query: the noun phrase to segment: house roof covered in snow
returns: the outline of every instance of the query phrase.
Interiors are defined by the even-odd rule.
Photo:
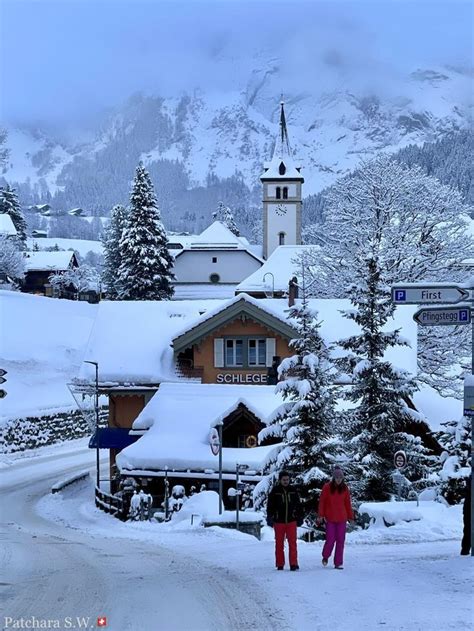
[[[248,252],[252,257],[261,261],[261,257],[257,255],[255,246],[251,246],[245,237],[238,237],[223,223],[219,221],[215,221],[199,235],[189,235],[189,237],[193,236],[193,240],[187,237],[185,244],[181,241],[175,241],[183,244],[184,248],[173,252],[176,257],[181,256],[184,252],[196,250],[238,250]]]
[[[96,318],[84,359],[99,362],[99,379],[102,384],[137,385],[154,385],[162,382],[178,380],[171,341],[187,322],[195,321],[199,316],[222,302],[214,300],[185,300],[181,301],[103,301],[99,304]],[[79,374],[80,378],[93,381],[94,376],[93,366],[83,365]]]
[[[0,236],[17,236],[17,231],[13,222],[9,214],[5,213],[0,213]]]
[[[49,252],[43,251],[35,251],[25,253],[25,263],[26,271],[66,271],[76,259],[74,252],[70,251]]]
[[[99,362],[99,379],[101,383],[123,385],[155,385],[162,382],[179,381],[174,362],[174,354],[180,348],[185,348],[192,338],[217,327],[220,322],[244,312],[275,327],[276,331],[286,331],[286,337],[294,338],[294,323],[288,319],[288,302],[283,299],[256,299],[241,293],[230,300],[139,301],[104,301],[99,304],[96,318],[84,359]],[[343,317],[341,310],[352,308],[349,301],[340,299],[310,299],[309,306],[318,312],[323,340],[328,344],[357,333],[359,329],[354,322]],[[417,307],[404,306],[395,311],[394,318],[387,323],[386,330],[401,329],[401,335],[411,343],[411,347],[397,347],[387,350],[386,358],[396,366],[416,374],[417,326],[412,317]],[[79,377],[92,381],[95,375],[91,366],[83,365]],[[335,354],[343,352],[338,349]]]
[[[192,471],[218,470],[218,457],[212,454],[209,443],[210,433],[217,424],[225,419],[242,404],[265,425],[274,412],[283,402],[281,395],[275,393],[275,386],[167,383],[162,385],[158,391],[138,416],[133,425],[134,430],[148,430],[138,441],[121,451],[117,458],[117,463],[121,470],[138,471],[150,470],[155,471],[162,470],[167,466],[170,471]],[[253,448],[223,448],[223,470],[227,472],[235,472],[236,464],[246,464],[253,470],[261,470],[264,460],[274,446],[262,446]]]
[[[188,324],[173,340],[173,346],[176,352],[186,349],[208,335],[214,330],[221,327],[237,318],[244,315],[263,324],[288,339],[295,338],[296,330],[288,320],[285,313],[269,309],[266,304],[245,294],[241,294],[226,301],[201,316],[195,321]]]
[[[300,285],[302,283],[301,274],[301,266],[299,262],[300,255],[310,250],[313,250],[319,246],[301,245],[283,245],[276,248],[262,267],[254,272],[249,276],[238,284],[236,288],[236,293],[244,292],[251,293],[266,294],[273,291],[278,294],[286,293],[288,289],[288,284],[290,279],[296,276]],[[272,274],[266,277],[265,274]]]

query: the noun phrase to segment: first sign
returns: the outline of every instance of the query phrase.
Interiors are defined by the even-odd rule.
[[[398,285],[392,287],[392,301],[396,304],[455,304],[461,302],[469,297],[469,292],[464,288],[453,285],[420,285],[413,283],[414,284]]]

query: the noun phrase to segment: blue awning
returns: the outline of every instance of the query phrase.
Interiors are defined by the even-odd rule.
[[[99,448],[109,448],[122,449],[135,442],[140,436],[129,434],[129,429],[113,428],[99,428],[99,437],[98,444]],[[89,442],[89,448],[97,448],[97,431],[92,436]]]

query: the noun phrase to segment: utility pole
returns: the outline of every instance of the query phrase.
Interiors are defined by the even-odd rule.
[[[98,362],[85,360],[84,362],[95,366],[95,410],[96,432],[96,485],[97,489],[100,489],[100,463],[99,430],[99,402],[98,367]]]

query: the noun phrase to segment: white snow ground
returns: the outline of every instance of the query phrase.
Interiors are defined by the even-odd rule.
[[[337,572],[320,566],[321,543],[300,544],[300,573],[276,572],[273,566],[273,543],[270,535],[260,542],[250,536],[217,528],[162,527],[153,523],[124,524],[94,508],[91,483],[80,483],[57,495],[50,495],[51,485],[66,474],[94,464],[94,452],[86,449],[84,440],[76,443],[46,448],[30,458],[2,457],[2,503],[1,526],[4,544],[1,551],[2,583],[5,616],[64,620],[65,616],[90,616],[90,624],[95,628],[97,616],[107,616],[107,628],[119,631],[147,629],[186,631],[280,630],[287,631],[373,631],[384,628],[391,631],[460,630],[471,628],[472,610],[471,598],[472,558],[459,556],[460,510],[458,532],[440,527],[439,539],[426,543],[388,543],[382,537],[379,543],[362,543],[362,533],[348,538],[344,572]],[[414,539],[418,522],[413,522]]]

